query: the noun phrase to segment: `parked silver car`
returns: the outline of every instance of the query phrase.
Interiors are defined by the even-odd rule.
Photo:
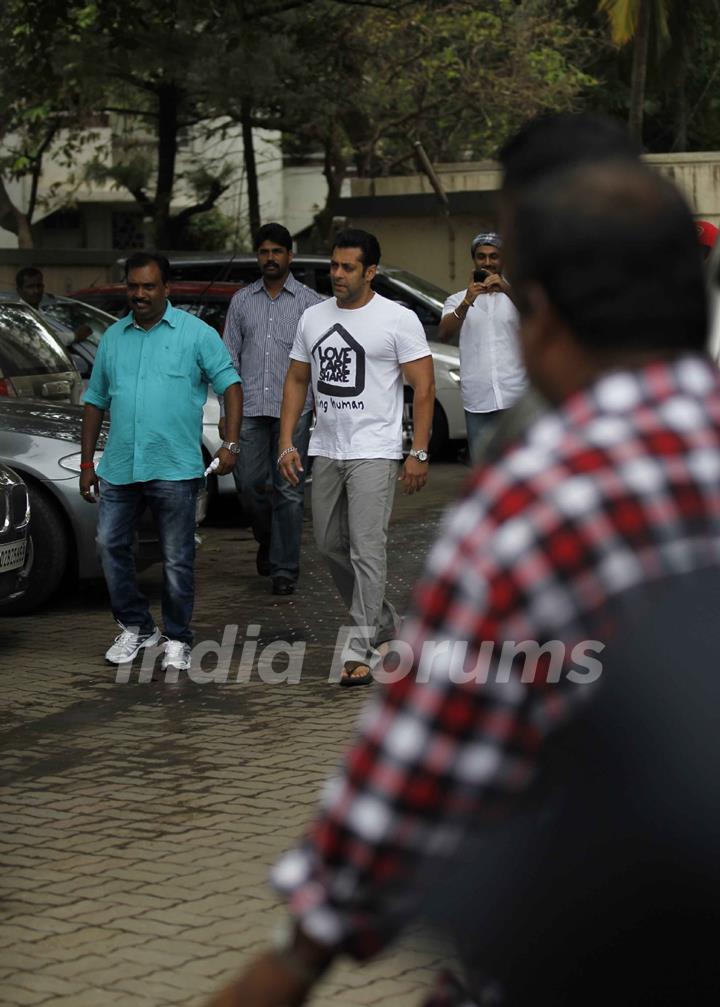
[[[81,326],[88,326],[91,332],[85,339],[72,343],[66,351],[85,383],[89,380],[100,339],[109,325],[116,321],[116,317],[104,310],[71,297],[45,294],[41,306],[42,315],[52,328],[52,322],[74,331]]]
[[[83,409],[74,405],[52,406],[41,402],[6,398],[0,400],[0,458],[20,475],[27,486],[30,500],[30,518],[29,533],[33,543],[34,560],[25,595],[0,609],[1,614],[23,614],[37,609],[52,596],[66,579],[87,579],[101,576],[95,541],[98,508],[82,499],[79,492],[80,434]],[[138,559],[140,567],[159,559],[156,533],[148,515],[148,521],[140,526]],[[200,493],[196,517],[199,522],[205,518],[207,503],[206,493]],[[108,424],[104,425],[97,443],[96,462],[101,456],[107,436]]]
[[[0,463],[0,605],[19,599],[26,589],[28,576],[32,567],[32,547],[28,537],[30,514],[29,496],[26,486],[17,474],[11,469]]]
[[[9,397],[32,398],[56,402],[79,402],[82,391],[82,381],[63,347],[41,315],[14,294],[0,292],[0,399]]]

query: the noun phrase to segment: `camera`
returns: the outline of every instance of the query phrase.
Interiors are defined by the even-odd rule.
[[[490,275],[486,270],[480,268],[476,268],[473,273],[473,278],[474,282],[484,282],[486,278]]]

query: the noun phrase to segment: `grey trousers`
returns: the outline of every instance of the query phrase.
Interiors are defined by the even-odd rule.
[[[315,539],[353,623],[359,629],[351,635],[346,651],[348,659],[375,666],[381,658],[375,648],[382,642],[394,639],[400,626],[400,619],[396,611],[384,598],[387,567],[386,550],[387,532],[398,474],[399,462],[386,459],[360,459],[341,461],[324,457],[315,457],[312,471],[312,508]]]

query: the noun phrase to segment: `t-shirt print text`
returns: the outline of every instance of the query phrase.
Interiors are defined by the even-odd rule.
[[[312,349],[312,354],[318,365],[317,393],[337,397],[354,397],[361,394],[365,387],[365,350],[340,323],[336,323],[319,338]]]

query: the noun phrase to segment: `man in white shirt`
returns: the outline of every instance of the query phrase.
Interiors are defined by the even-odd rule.
[[[385,599],[387,531],[402,452],[403,379],[414,388],[414,445],[399,474],[407,494],[423,488],[428,474],[428,447],[435,395],[433,364],[423,327],[414,312],[375,293],[371,286],[381,254],[376,237],[362,230],[346,230],[335,237],[330,269],[334,297],[308,308],[300,318],[284,388],[280,422],[278,467],[285,478],[295,486],[302,472],[301,459],[291,439],[311,381],[317,410],[316,425],[310,441],[309,456],[314,456],[312,498],[315,539],[356,628],[348,642],[340,685],[369,685],[374,669],[383,657],[381,645],[395,638],[399,625],[398,613]]]
[[[495,231],[477,234],[471,245],[473,268],[468,288],[451,295],[445,303],[439,329],[440,340],[447,342],[459,335],[461,393],[465,412],[470,457],[473,464],[478,461],[484,444],[492,434],[503,413],[520,397],[527,383],[518,340],[519,318],[513,302],[509,284],[502,274],[502,239]]]

